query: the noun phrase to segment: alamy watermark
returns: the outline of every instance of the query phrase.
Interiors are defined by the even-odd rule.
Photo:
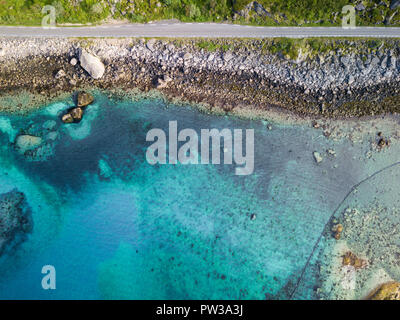
[[[177,121],[169,121],[168,140],[167,135],[164,130],[155,128],[147,132],[146,139],[147,142],[155,142],[147,148],[146,155],[147,162],[152,165],[159,164],[177,164],[178,162],[185,165],[190,164],[194,165],[203,164],[221,164],[221,155],[223,155],[223,164],[232,165],[234,162],[238,167],[235,168],[235,175],[249,175],[253,173],[254,169],[254,129],[245,129],[245,139],[243,142],[243,129],[224,129],[220,130],[216,129],[201,129],[200,136],[195,130],[186,128],[178,132]],[[178,150],[178,141],[183,143]],[[211,152],[211,163],[210,160],[210,150]],[[199,141],[200,143],[200,153],[199,150]],[[167,149],[168,151],[168,160],[167,157]]]
[[[351,5],[347,5],[342,8],[343,19],[342,17],[342,28],[347,29],[352,29],[356,28],[356,18],[355,7]]]
[[[46,14],[45,15],[43,18],[41,23],[42,27],[47,29],[56,27],[56,9],[54,6],[50,5],[47,5],[42,8],[42,14]]]
[[[42,285],[43,290],[55,290],[56,288],[56,271],[54,266],[50,265],[46,265],[42,267],[41,273],[46,275],[42,278],[41,286]]]

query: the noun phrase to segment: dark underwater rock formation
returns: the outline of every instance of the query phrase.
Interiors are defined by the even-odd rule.
[[[6,193],[0,194],[0,252],[1,254],[8,244],[17,244],[22,241],[23,241],[27,233],[31,231],[33,226],[31,216],[31,212],[26,200],[26,198],[24,194],[15,189]]]
[[[93,103],[94,99],[94,98],[91,94],[84,92],[78,92],[76,98],[76,107],[71,108],[62,116],[61,120],[65,123],[67,124],[72,123],[78,123],[82,120],[84,113],[84,108]]]

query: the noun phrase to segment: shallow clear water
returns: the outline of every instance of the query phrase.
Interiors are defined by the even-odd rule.
[[[1,116],[0,193],[16,188],[25,193],[32,209],[34,224],[33,231],[25,242],[3,254],[0,260],[0,299],[270,299],[289,298],[314,245],[333,211],[353,185],[361,180],[362,170],[353,158],[354,148],[346,140],[339,143],[328,140],[315,130],[300,126],[273,125],[269,131],[266,122],[203,114],[189,107],[168,105],[159,100],[145,99],[136,102],[111,100],[98,92],[95,105],[89,106],[83,122],[64,126],[59,119],[60,113],[71,105],[72,101],[51,104],[25,118],[6,115]],[[251,176],[235,176],[235,165],[149,165],[145,159],[146,148],[151,144],[144,140],[150,128],[163,128],[167,133],[168,121],[178,121],[178,129],[191,128],[199,132],[201,128],[255,129],[255,170]],[[58,138],[41,161],[30,161],[16,153],[11,143],[20,130],[35,130],[50,118],[57,121]],[[43,290],[41,269],[44,265],[54,265],[57,273],[57,290]],[[316,165],[312,153],[317,150],[323,151],[333,146],[339,156]],[[307,286],[302,285],[297,295],[303,298],[314,298],[313,277],[307,277]],[[111,172],[110,178],[104,179],[100,174],[99,164]]]

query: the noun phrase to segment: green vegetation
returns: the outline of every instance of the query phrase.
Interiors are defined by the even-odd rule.
[[[368,53],[375,54],[389,48],[398,52],[399,43],[397,39],[359,38],[305,38],[301,39],[293,38],[270,38],[260,39],[242,38],[238,39],[220,38],[189,38],[183,39],[163,38],[172,43],[177,47],[185,46],[199,48],[211,52],[227,52],[225,51],[240,52],[245,50],[256,51],[262,54],[266,54],[271,53],[276,55],[280,54],[288,60],[295,60],[301,57],[303,61],[306,57],[313,58],[318,55],[321,59],[328,53],[340,52],[342,54],[361,54],[365,60]]]
[[[274,39],[267,39],[263,40],[263,50],[275,54],[280,53],[288,59],[296,60],[300,54],[304,57],[308,57],[312,58],[317,55],[322,56],[329,52],[340,52],[343,54],[351,54],[349,53],[361,54],[376,53],[384,49],[393,49],[398,47],[398,42],[394,40],[388,39],[385,40],[373,38],[368,39],[358,38],[338,38],[334,39],[324,38],[307,38],[303,39],[283,38],[276,38]]]
[[[343,6],[361,2],[354,0],[258,0],[265,10],[245,9],[252,0],[0,0],[0,24],[15,25],[39,25],[46,13],[42,13],[42,8],[46,5],[51,5],[56,8],[57,18],[57,23],[61,24],[70,23],[99,23],[108,18],[123,19],[134,22],[145,22],[164,19],[178,19],[185,22],[228,21],[240,23],[259,25],[280,25],[284,26],[295,25],[340,25],[342,16],[341,10]],[[390,21],[391,25],[400,25],[400,9],[394,10],[389,9],[390,0],[363,0],[364,10],[357,11],[357,25],[383,25],[384,21]]]
[[[210,52],[217,51],[227,51],[232,47],[228,44],[221,44],[217,41],[209,40],[201,40],[200,42],[196,43],[199,48],[204,49],[207,51],[212,51]]]

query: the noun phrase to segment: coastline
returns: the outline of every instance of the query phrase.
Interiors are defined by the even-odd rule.
[[[373,40],[354,39],[350,40],[326,40],[330,49],[317,52],[306,42],[303,47],[296,47],[296,53],[278,50],[282,40],[226,39],[59,39],[4,39],[0,40],[1,53],[0,58],[0,111],[21,112],[34,108],[56,98],[88,87],[103,90],[114,90],[148,92],[157,88],[167,99],[187,101],[191,103],[207,105],[211,112],[224,112],[228,114],[244,114],[257,115],[282,111],[298,118],[330,118],[347,119],[355,117],[374,116],[390,113],[395,114],[400,110],[400,60],[397,40],[390,39],[377,42],[378,47],[372,48]],[[71,65],[71,59],[78,59],[78,50],[84,50],[100,58],[105,67],[105,74],[95,81],[78,63]],[[26,91],[26,100],[13,105],[8,97]],[[348,49],[343,49],[344,45],[349,45]]]

